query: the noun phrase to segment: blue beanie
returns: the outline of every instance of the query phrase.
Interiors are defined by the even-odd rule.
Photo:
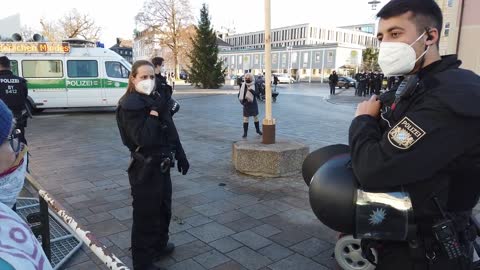
[[[10,134],[12,127],[13,116],[11,111],[7,106],[1,99],[0,101],[0,145],[4,143],[7,138]]]

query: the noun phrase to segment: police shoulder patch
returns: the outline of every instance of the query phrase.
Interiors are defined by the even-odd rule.
[[[407,117],[405,117],[397,123],[388,133],[388,139],[391,144],[395,147],[401,149],[407,149],[420,140],[426,133],[426,132],[419,127],[411,120]]]

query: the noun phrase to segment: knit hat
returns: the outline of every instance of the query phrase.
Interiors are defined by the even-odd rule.
[[[7,138],[10,134],[12,127],[13,116],[11,111],[7,106],[1,99],[0,101],[0,145],[4,143]]]

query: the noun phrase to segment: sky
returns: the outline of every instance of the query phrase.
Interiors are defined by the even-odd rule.
[[[3,2],[1,18],[20,13],[22,26],[27,26],[35,30],[41,30],[39,22],[42,17],[48,20],[56,20],[73,8],[90,15],[102,29],[100,41],[109,47],[115,44],[116,38],[132,39],[133,31],[135,27],[134,17],[142,8],[145,0],[130,0],[126,1],[112,0],[45,0],[41,1],[27,0],[16,0]],[[297,0],[293,1],[281,0],[271,0],[271,20],[272,28],[311,22],[327,26],[341,26],[371,22],[375,22],[375,12],[368,3],[371,0]],[[235,28],[237,33],[241,33],[257,31],[264,29],[264,0],[244,0],[240,1],[222,0],[190,0],[191,8],[196,23],[199,17],[201,7],[204,2],[208,5],[213,27],[218,30],[222,27]],[[381,0],[381,4],[377,7],[377,11],[389,0]]]

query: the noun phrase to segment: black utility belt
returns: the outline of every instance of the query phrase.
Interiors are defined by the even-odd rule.
[[[152,169],[160,167],[160,169],[162,173],[166,173],[170,168],[175,166],[175,162],[174,160],[173,153],[165,153],[145,155],[139,152],[131,152],[132,158],[137,161],[143,164],[143,167],[148,170],[152,170]]]

